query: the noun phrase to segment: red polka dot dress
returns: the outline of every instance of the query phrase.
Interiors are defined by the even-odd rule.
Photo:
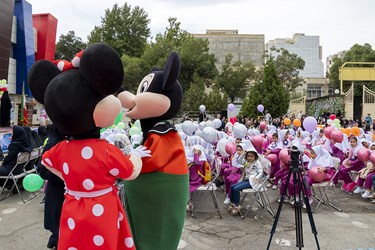
[[[67,189],[61,215],[60,226],[60,232],[58,244],[58,249],[64,250],[103,249],[135,249],[131,232],[126,215],[117,194],[117,190],[114,185],[116,178],[126,179],[132,176],[134,168],[132,162],[119,149],[103,140],[95,139],[63,141],[43,154],[43,164],[51,168],[58,170],[63,176]]]

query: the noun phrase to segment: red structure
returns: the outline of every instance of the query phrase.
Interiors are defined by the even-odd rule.
[[[56,43],[57,19],[49,13],[44,14],[32,14],[33,27],[37,29],[37,51],[35,54],[35,62],[42,59],[49,60],[54,60]]]

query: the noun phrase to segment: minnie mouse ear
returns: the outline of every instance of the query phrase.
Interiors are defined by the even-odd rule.
[[[44,104],[44,96],[46,89],[48,85],[51,81],[54,78],[60,73],[59,69],[52,62],[45,60],[40,60],[33,64],[29,72],[28,77],[28,82],[29,88],[33,96],[39,103]]]
[[[110,47],[104,44],[94,44],[86,49],[83,54],[80,60],[80,65],[79,69],[82,76],[90,85],[97,92],[103,96],[106,96],[115,92],[119,89],[122,83],[124,75],[124,70],[122,62],[120,56]]]

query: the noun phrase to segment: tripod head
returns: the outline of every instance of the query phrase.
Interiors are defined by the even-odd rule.
[[[290,155],[290,168],[292,168],[294,170],[298,170],[300,165],[302,165],[301,163],[300,156],[301,158],[301,153],[297,148],[293,147],[292,148],[289,153]]]

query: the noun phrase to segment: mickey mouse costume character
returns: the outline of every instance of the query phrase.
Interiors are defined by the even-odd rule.
[[[113,123],[121,108],[120,101],[111,94],[117,91],[122,83],[124,73],[120,56],[110,47],[103,44],[95,44],[86,49],[79,60],[79,67],[61,72],[52,62],[43,60],[37,62],[32,66],[28,77],[30,89],[35,99],[45,105],[46,111],[50,118],[61,133],[65,135],[68,139],[61,142],[43,154],[42,163],[51,171],[64,180],[66,188],[65,198],[60,221],[60,234],[58,244],[58,249],[130,249],[136,249],[125,213],[117,194],[118,190],[114,185],[116,178],[131,180],[137,177],[142,167],[141,157],[150,156],[143,146],[131,151],[130,157],[126,156],[116,147],[100,139],[99,127],[107,127]]]
[[[149,74],[141,81],[136,96],[126,91],[120,93],[118,97],[124,107],[130,110],[124,114],[133,119],[139,119],[145,140],[143,145],[152,151],[152,157],[143,159],[143,168],[138,178],[134,181],[125,183],[127,207],[127,211],[137,249],[146,250],[176,250],[182,233],[186,211],[186,205],[188,201],[189,180],[187,160],[181,140],[175,128],[166,120],[171,119],[179,112],[182,103],[183,95],[182,88],[178,80],[180,69],[180,59],[176,53],[172,52],[163,71],[153,68]]]

